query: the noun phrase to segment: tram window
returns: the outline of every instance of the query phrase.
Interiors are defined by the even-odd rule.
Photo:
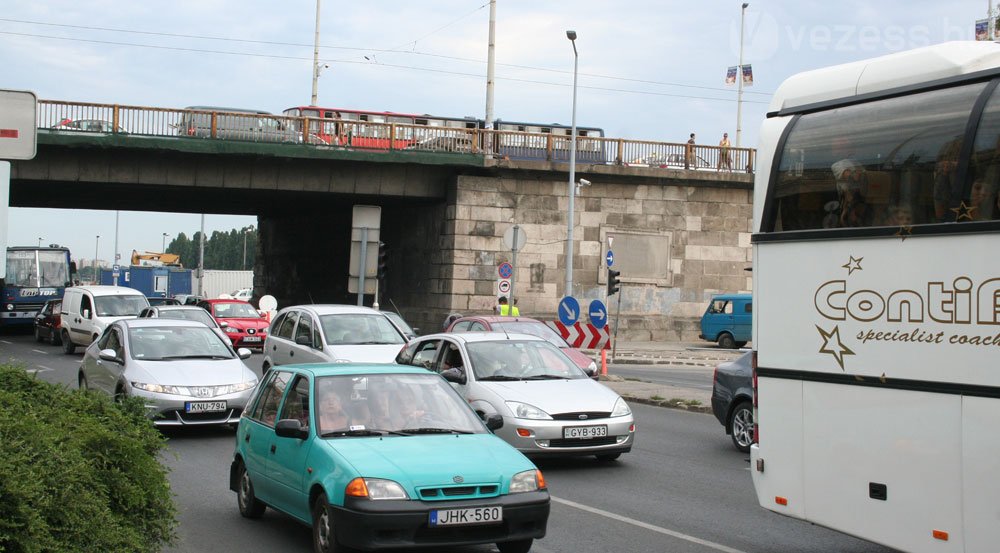
[[[414,120],[414,124],[419,125],[428,125],[428,119],[418,118]]]
[[[802,115],[791,129],[780,158],[773,194],[775,231],[883,226],[894,226],[955,221],[963,187],[954,177],[965,128],[975,100],[985,87],[984,82],[968,85],[879,100]]]
[[[302,116],[311,117],[320,117],[319,111],[314,109],[306,109],[301,111],[302,115]]]

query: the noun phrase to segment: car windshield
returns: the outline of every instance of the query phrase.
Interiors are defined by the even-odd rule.
[[[557,347],[562,348],[569,347],[564,339],[551,328],[542,322],[534,321],[504,321],[492,323],[491,328],[495,331],[499,330],[511,333],[521,333],[539,337],[544,339]]]
[[[382,312],[397,325],[405,333],[412,335],[416,334],[410,325],[398,314],[394,312],[384,311]]]
[[[138,295],[113,295],[109,296],[99,296],[95,298],[95,306],[96,314],[100,316],[137,316],[144,308],[148,307],[148,302],[144,296]]]
[[[201,326],[145,326],[128,329],[129,345],[132,358],[137,360],[158,361],[177,359],[233,359],[233,354],[216,333],[207,327]]]
[[[182,320],[188,320],[201,322],[211,327],[215,327],[218,325],[208,312],[200,308],[193,309],[161,309],[158,314],[159,318]]]
[[[469,342],[466,346],[474,374],[477,380],[534,380],[557,379],[577,379],[588,378],[586,374],[558,348],[546,341],[537,341],[497,340],[495,341]]]
[[[216,318],[261,318],[258,312],[248,303],[236,302],[230,303],[218,303],[214,304],[214,313]]]
[[[330,314],[320,316],[323,332],[326,338],[326,342],[331,345],[389,344],[404,344],[405,340],[398,330],[381,314],[352,313],[350,314]]]
[[[400,435],[448,433],[485,433],[485,427],[469,406],[446,381],[436,374],[383,374],[359,376],[330,376],[317,378],[315,386],[315,417],[318,435],[326,438],[378,434]]]

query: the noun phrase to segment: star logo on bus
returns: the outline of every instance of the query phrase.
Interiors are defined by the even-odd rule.
[[[839,333],[839,327],[835,326],[832,331],[826,331],[817,325],[816,327],[824,341],[823,345],[819,350],[820,353],[825,353],[833,355],[833,356],[842,370],[845,370],[844,363],[844,355],[855,355],[855,353],[842,342]]]
[[[861,266],[861,262],[863,259],[863,257],[859,258],[855,258],[851,255],[849,262],[841,266],[848,270],[850,275],[856,270],[863,270]]]
[[[896,236],[901,238],[901,241],[905,241],[906,237],[912,236],[912,226],[901,226],[895,235]]]
[[[976,210],[977,206],[967,206],[963,200],[957,208],[951,208],[951,212],[952,211],[956,213],[956,222],[960,222],[964,219],[973,220],[972,212]]]

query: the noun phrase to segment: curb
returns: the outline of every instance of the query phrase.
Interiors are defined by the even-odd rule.
[[[623,358],[609,362],[609,365],[619,364],[628,365],[655,365],[659,364],[670,365],[683,365],[707,367],[713,367],[725,360],[707,360],[685,361],[674,358]]]
[[[670,400],[654,400],[625,394],[621,396],[627,402],[637,403],[666,408],[669,408],[704,414],[706,413],[711,414],[712,410],[711,406],[701,405],[690,405]]]

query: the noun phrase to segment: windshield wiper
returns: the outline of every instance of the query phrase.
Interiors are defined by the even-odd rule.
[[[387,434],[401,436],[408,436],[412,434],[404,432],[380,429],[357,429],[353,430],[339,430],[327,432],[321,435],[320,438],[343,437],[381,436]]]
[[[555,380],[568,379],[568,377],[548,374],[542,375],[537,375],[526,377],[525,376],[524,380]]]
[[[230,356],[215,355],[205,354],[192,354],[190,355],[178,355],[164,356],[159,360],[174,359],[231,359]]]
[[[394,342],[378,341],[364,341],[360,342],[352,342],[351,345],[392,345]]]
[[[412,429],[403,429],[403,432],[410,434],[473,434],[473,432],[469,431],[445,428],[416,428]]]
[[[494,375],[492,376],[484,377],[477,379],[480,381],[519,381],[523,378],[504,375]]]

